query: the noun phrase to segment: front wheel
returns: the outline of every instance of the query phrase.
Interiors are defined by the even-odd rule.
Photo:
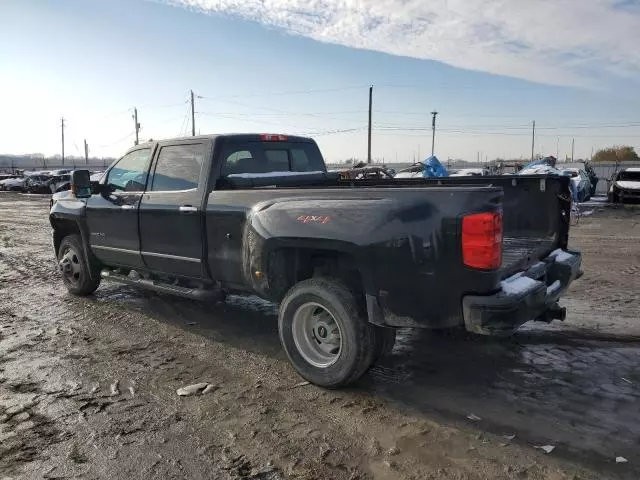
[[[62,239],[59,249],[58,256],[58,262],[59,268],[62,274],[64,284],[71,294],[82,296],[86,296],[94,292],[98,287],[101,280],[100,273],[97,268],[89,269],[91,268],[84,259],[84,251],[82,242],[79,235],[68,235]]]
[[[303,378],[317,385],[328,388],[338,388],[354,382],[359,379],[372,364],[376,350],[376,337],[374,328],[361,313],[355,296],[348,288],[338,281],[322,278],[313,278],[299,283],[292,287],[280,305],[279,318],[279,332],[281,341],[287,355],[293,366]]]

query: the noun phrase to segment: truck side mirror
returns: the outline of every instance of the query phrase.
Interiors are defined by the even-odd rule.
[[[91,197],[92,191],[90,179],[90,174],[88,170],[73,170],[71,177],[71,191],[73,195],[77,198],[87,198]]]

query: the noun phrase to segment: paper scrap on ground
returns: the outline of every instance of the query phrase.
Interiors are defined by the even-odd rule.
[[[182,396],[191,396],[199,393],[204,391],[210,384],[208,383],[199,383],[195,384],[180,388],[176,390],[177,395]]]
[[[555,448],[555,446],[550,445],[547,445],[543,446],[537,446],[534,448],[542,450],[547,454],[551,453]]]

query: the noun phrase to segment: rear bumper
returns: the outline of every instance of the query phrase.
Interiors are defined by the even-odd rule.
[[[509,335],[525,322],[532,320],[550,321],[556,318],[564,319],[564,310],[558,307],[557,302],[571,282],[582,275],[581,266],[581,252],[573,251],[556,250],[546,258],[524,271],[512,276],[501,282],[499,292],[488,296],[468,295],[463,298],[463,313],[465,328],[471,332],[484,335]]]

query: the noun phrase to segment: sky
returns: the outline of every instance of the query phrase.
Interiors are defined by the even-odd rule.
[[[189,91],[194,91],[196,133],[255,132],[300,134],[314,137],[329,163],[351,158],[366,159],[369,86],[373,86],[372,157],[376,160],[410,162],[431,154],[431,111],[438,111],[435,152],[440,158],[485,159],[530,157],[532,144],[532,121],[536,120],[535,154],[567,156],[575,140],[575,158],[588,158],[593,150],[622,143],[640,148],[640,0],[266,0],[2,0],[0,8],[0,153],[61,153],[61,117],[65,119],[65,154],[81,156],[86,138],[92,156],[120,156],[134,143],[133,107],[137,108],[143,141],[191,134]]]

